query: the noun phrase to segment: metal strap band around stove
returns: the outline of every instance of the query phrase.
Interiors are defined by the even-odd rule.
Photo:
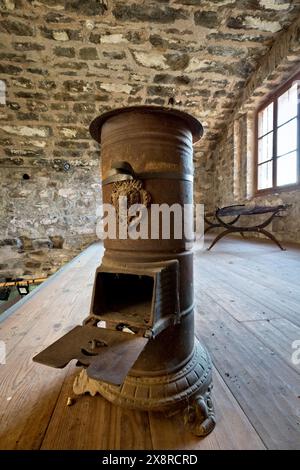
[[[181,180],[191,182],[193,182],[193,174],[188,174],[173,172],[142,172],[144,173],[135,174],[135,176],[127,173],[118,173],[110,176],[106,178],[101,182],[103,186],[120,181],[130,180],[135,179],[143,180],[150,179],[168,179]]]

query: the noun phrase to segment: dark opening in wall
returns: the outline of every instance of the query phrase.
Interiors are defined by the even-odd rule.
[[[24,175],[23,173],[23,180],[29,180],[30,178],[30,176],[29,175],[25,173]]]

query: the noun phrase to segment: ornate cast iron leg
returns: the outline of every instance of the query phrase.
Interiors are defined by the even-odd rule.
[[[235,231],[231,229],[229,229],[222,232],[215,238],[211,244],[207,249],[209,252],[213,246],[222,238],[228,234],[230,233],[234,233]]]
[[[194,352],[188,363],[175,373],[143,378],[138,376],[127,376],[121,387],[90,378],[84,368],[76,378],[73,385],[73,392],[77,395],[88,393],[92,396],[99,394],[116,405],[134,409],[156,412],[163,412],[166,418],[171,418],[174,414],[183,413],[184,421],[190,432],[198,436],[204,436],[208,434],[214,429],[215,423],[214,412],[211,397],[212,382],[211,373],[212,365],[209,355],[196,339]]]
[[[185,411],[184,416],[184,420],[185,424],[194,435],[201,437],[203,437],[209,434],[214,428],[216,423],[213,406],[211,398],[211,390],[212,386],[211,385],[203,396],[199,394],[194,397],[192,402]]]
[[[211,244],[207,250],[210,251],[213,246],[222,238],[228,234],[233,233],[240,230],[238,228],[234,227],[234,224],[239,220],[240,216],[240,215],[236,216],[231,222],[226,223],[221,220],[217,214],[216,213],[216,218],[218,222],[219,223],[215,223],[212,227],[223,227],[227,229],[226,231],[222,232],[218,235],[216,237]],[[244,237],[243,232],[241,231],[240,233],[244,239]],[[206,232],[205,230],[204,235]],[[207,228],[210,229],[210,227]],[[243,228],[240,229],[243,230]]]
[[[204,235],[210,231],[212,229],[217,228],[222,226],[218,223],[211,221],[205,216],[204,215],[204,220],[207,225],[207,226],[204,231]]]
[[[224,222],[217,213],[215,217],[219,223],[219,225],[227,229],[219,234],[213,241],[209,247],[208,251],[223,237],[230,233],[234,233],[239,232],[242,237],[245,238],[244,233],[254,232],[255,233],[260,233],[264,234],[267,238],[271,239],[283,252],[285,249],[276,238],[273,234],[266,230],[265,227],[269,225],[272,221],[278,214],[279,210],[273,212],[271,216],[267,218],[264,222],[256,226],[240,227],[233,226],[240,216],[239,216],[232,221],[228,223]]]
[[[263,233],[266,237],[272,240],[282,251],[286,251],[286,250],[275,237],[275,236],[266,230],[261,228],[257,231],[260,233]]]
[[[206,228],[204,231],[204,235],[208,233],[211,229],[218,227],[220,226],[218,225],[211,225],[207,227]]]

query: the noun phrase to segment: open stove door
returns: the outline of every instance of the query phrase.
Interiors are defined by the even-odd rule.
[[[87,372],[88,376],[94,379],[118,385],[122,384],[131,368],[141,353],[148,342],[147,338],[133,334],[120,331],[101,328],[94,326],[86,325],[84,326],[77,326],[47,348],[34,357],[33,360],[39,363],[57,368],[63,368],[73,359],[77,359],[79,365],[87,367]]]

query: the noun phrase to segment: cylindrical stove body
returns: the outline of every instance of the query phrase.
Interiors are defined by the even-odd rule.
[[[186,236],[184,229],[186,225],[193,226],[193,143],[202,136],[202,125],[188,114],[170,109],[144,106],[112,111],[94,120],[90,127],[92,137],[101,143],[101,163],[103,203],[114,205],[118,217],[118,198],[127,196],[127,208],[137,203],[146,205],[148,237],[135,239],[121,238],[118,229],[115,236],[104,239],[105,251],[101,266],[97,271],[90,316],[106,321],[110,328],[117,328],[124,325],[138,334],[148,337],[149,341],[130,371],[121,388],[105,383],[99,384],[99,390],[106,398],[119,404],[144,409],[165,409],[185,400],[196,393],[206,391],[211,381],[211,364],[205,349],[194,338],[193,295],[193,259],[190,235]],[[153,220],[162,206],[170,209],[170,236],[162,227],[162,215],[159,220],[159,230]],[[155,224],[155,239],[151,230]],[[151,212],[156,205],[156,212]]]

